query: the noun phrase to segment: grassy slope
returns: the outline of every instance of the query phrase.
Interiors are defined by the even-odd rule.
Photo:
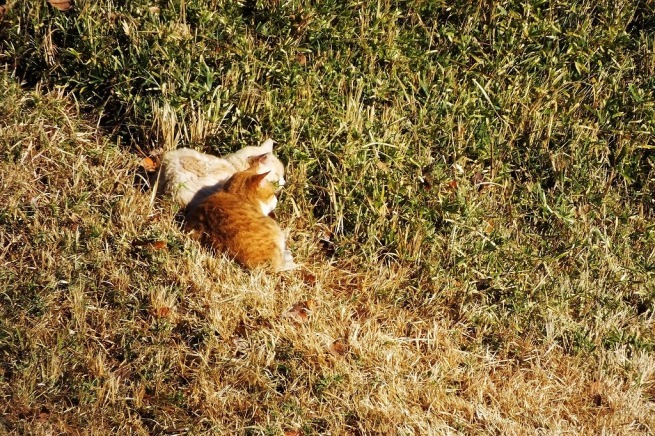
[[[191,431],[311,432],[519,432],[530,431],[655,432],[655,348],[653,182],[655,40],[649,4],[626,2],[504,2],[479,6],[462,2],[381,2],[368,6],[346,2],[324,2],[315,7],[291,3],[198,1],[149,3],[81,0],[70,13],[56,13],[38,1],[11,2],[0,26],[0,60],[9,66],[0,86],[0,222],[1,226],[0,385],[0,427],[5,431],[161,432],[187,428]],[[291,247],[312,273],[295,272],[276,277],[246,273],[188,241],[174,223],[175,208],[139,190],[137,146],[145,150],[191,145],[221,153],[269,136],[277,138],[292,182],[281,198],[280,220],[291,229]],[[308,322],[299,325],[280,315],[295,303],[310,299],[316,304]],[[14,70],[28,83],[55,91],[20,89],[10,74]],[[165,249],[139,242],[166,241]]]

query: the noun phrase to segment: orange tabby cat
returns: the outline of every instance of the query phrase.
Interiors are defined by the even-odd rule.
[[[285,236],[278,224],[267,215],[276,207],[275,185],[266,179],[268,172],[259,174],[261,162],[254,162],[248,170],[235,173],[225,184],[224,189],[209,196],[187,215],[185,225],[186,229],[191,230],[203,244],[230,255],[241,265],[248,268],[267,266],[277,272],[295,268],[290,251],[285,251]]]

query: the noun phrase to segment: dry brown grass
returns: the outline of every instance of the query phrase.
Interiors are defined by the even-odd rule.
[[[461,283],[447,275],[435,278],[443,295],[425,300],[411,296],[412,268],[331,256],[325,251],[324,226],[305,215],[302,197],[282,196],[281,222],[292,230],[293,250],[306,268],[276,276],[243,271],[228,260],[208,253],[178,230],[170,202],[152,202],[151,193],[139,187],[139,156],[122,151],[79,115],[70,100],[61,93],[24,92],[3,75],[4,104],[0,144],[1,264],[0,349],[0,428],[4,433],[57,434],[202,434],[281,434],[293,431],[324,434],[567,433],[651,433],[655,431],[655,361],[651,348],[598,346],[593,352],[566,348],[567,322],[575,323],[586,303],[569,298],[534,303],[547,305],[542,337],[534,331],[511,330],[499,322],[492,345],[488,333],[476,330],[475,317],[513,317],[510,309],[487,304],[500,289],[477,289],[475,282]],[[617,261],[607,261],[608,270],[581,271],[566,278],[552,277],[556,259],[544,259],[541,271],[512,272],[515,288],[524,289],[544,282],[565,297],[582,288],[589,297]],[[601,339],[615,328],[636,334],[636,339],[655,327],[652,308],[645,317],[619,311],[593,326],[588,337]],[[452,235],[450,251],[466,250],[466,239],[487,235],[483,227]],[[500,188],[480,194],[472,188],[472,202],[503,202]],[[301,166],[290,165],[291,193],[307,184]],[[308,305],[307,317],[290,317],[285,314],[299,301]],[[500,232],[519,232],[509,217]]]
[[[0,132],[0,434],[560,434],[655,434],[655,94],[655,7],[649,2],[582,0],[476,2],[464,1],[301,2],[200,0],[177,2],[79,0],[65,13],[37,0],[9,0],[0,13]],[[183,146],[224,153],[269,136],[279,141],[277,152],[287,164],[288,180],[277,213],[303,269],[278,275],[242,271],[227,259],[208,253],[179,230],[172,203],[154,198],[139,164],[146,153]],[[28,82],[21,89],[12,74]]]

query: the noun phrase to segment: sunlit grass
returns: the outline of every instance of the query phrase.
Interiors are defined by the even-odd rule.
[[[46,2],[8,1],[0,25],[0,239],[0,427],[4,432],[221,433],[387,434],[572,432],[649,433],[655,431],[655,228],[653,213],[655,125],[655,9],[646,2],[372,2],[301,2],[142,1],[79,1],[67,12],[54,11]],[[153,200],[138,164],[144,156],[185,145],[221,155],[270,136],[274,138],[290,179],[280,198],[278,219],[290,232],[290,247],[307,269],[278,276],[244,272],[227,260],[209,254],[179,231],[172,202]],[[283,315],[298,302],[311,302],[311,313],[304,324]]]

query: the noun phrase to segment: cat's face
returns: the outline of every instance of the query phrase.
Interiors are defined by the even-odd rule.
[[[248,163],[250,164],[250,168],[260,173],[268,172],[266,179],[279,187],[284,186],[286,182],[284,178],[284,167],[280,160],[271,151],[258,155],[250,156],[248,159]]]
[[[235,174],[227,183],[225,187],[226,191],[237,195],[246,200],[254,202],[258,205],[263,215],[269,215],[275,208],[278,201],[276,195],[276,187],[268,178],[269,172],[260,172],[257,165],[253,165],[250,169]]]
[[[274,141],[269,138],[263,142],[258,146],[247,146],[226,157],[238,170],[246,170],[251,166],[253,161],[264,155],[268,155],[266,159],[262,163],[261,172],[271,171],[266,178],[279,186],[284,186],[286,182],[284,175],[285,175],[284,166],[280,160],[274,155],[273,150]]]

